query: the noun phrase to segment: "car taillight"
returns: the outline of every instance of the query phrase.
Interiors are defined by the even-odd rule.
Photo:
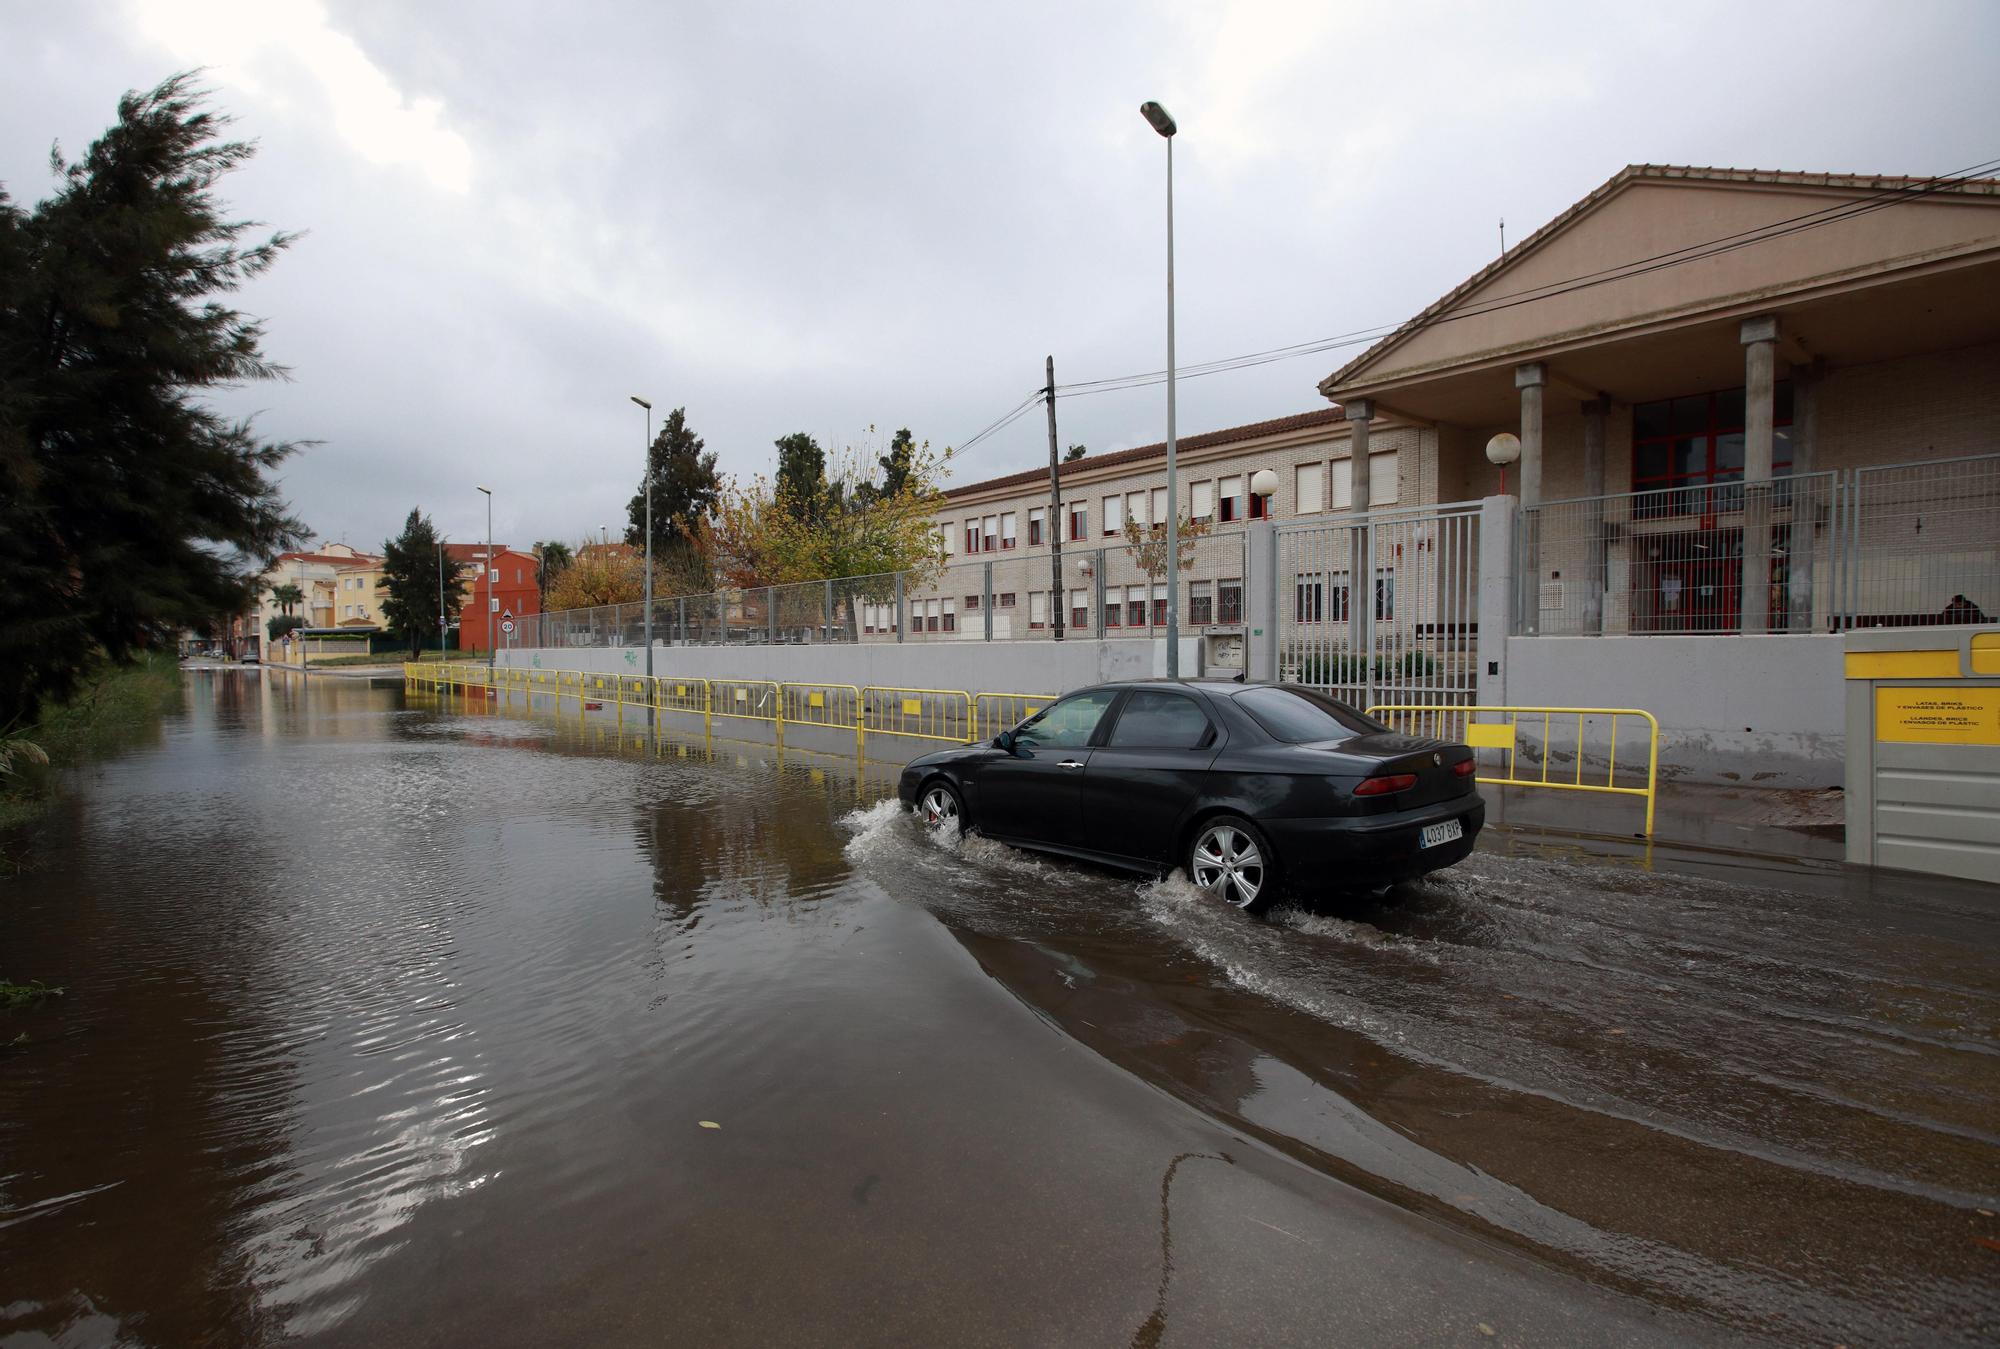
[[[1452,770],[1455,776],[1462,777],[1472,776],[1477,770],[1476,760],[1468,758],[1455,764]]]
[[[1409,789],[1417,783],[1416,774],[1396,774],[1365,779],[1354,788],[1354,796],[1372,796],[1394,793]]]

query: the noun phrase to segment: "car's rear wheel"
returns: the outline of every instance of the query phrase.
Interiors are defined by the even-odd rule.
[[[1266,906],[1276,891],[1277,872],[1276,859],[1268,841],[1254,825],[1240,817],[1225,815],[1206,820],[1195,832],[1189,844],[1185,865],[1188,876],[1196,886],[1245,911],[1256,911]]]
[[[949,824],[953,828],[962,830],[964,823],[963,802],[956,789],[945,779],[937,778],[924,785],[918,797],[917,812],[929,827],[939,827]]]

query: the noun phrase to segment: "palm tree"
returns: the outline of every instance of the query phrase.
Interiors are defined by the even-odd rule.
[[[279,606],[282,615],[290,616],[294,606],[302,603],[303,593],[298,584],[286,583],[273,587],[272,597]]]

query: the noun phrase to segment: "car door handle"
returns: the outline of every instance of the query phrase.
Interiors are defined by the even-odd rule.
[[[1085,766],[1082,762],[1074,760],[1066,760],[1059,762],[1058,767],[1065,769],[1079,769]]]

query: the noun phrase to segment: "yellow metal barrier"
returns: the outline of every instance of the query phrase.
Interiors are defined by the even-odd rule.
[[[974,718],[971,739],[990,739],[1002,731],[1010,729],[1057,700],[1055,695],[1049,695],[987,692],[973,695]]]
[[[617,698],[621,705],[629,703],[641,706],[648,706],[653,704],[652,678],[644,675],[622,675],[617,678]]]
[[[708,682],[703,679],[661,675],[655,678],[655,705],[659,710],[703,715],[705,727],[711,725],[711,714]]]
[[[777,722],[781,721],[780,686],[773,680],[708,680],[711,715]]]
[[[862,698],[859,687],[844,684],[784,683],[779,686],[780,725],[804,725],[854,731],[858,751],[865,743],[861,714]]]
[[[628,705],[703,716],[706,724],[717,716],[771,722],[781,737],[787,724],[854,731],[858,752],[863,752],[868,734],[962,743],[993,735],[1036,713],[1057,699],[1053,694],[995,693],[971,694],[962,690],[854,686],[850,684],[631,675],[587,671],[526,669],[447,662],[405,662],[406,682],[455,689],[490,686],[578,699],[580,712],[600,703],[611,703],[621,712]]]
[[[862,734],[882,734],[965,743],[975,738],[971,695],[961,690],[913,689],[872,686],[861,689]]]
[[[1397,714],[1406,722],[1414,717],[1420,724],[1403,728],[1448,739],[1457,738],[1476,750],[1505,751],[1505,776],[1478,775],[1477,781],[1497,785],[1537,787],[1641,796],[1645,801],[1645,838],[1652,836],[1656,803],[1659,731],[1656,717],[1642,709],[1527,706],[1420,704],[1386,704],[1365,709],[1368,716],[1390,721],[1384,714]],[[1619,720],[1643,721],[1648,744],[1643,786],[1617,784]],[[1608,746],[1602,781],[1585,781],[1585,729],[1587,719],[1608,723]],[[1552,775],[1550,754],[1553,737],[1569,730],[1574,717],[1574,767],[1572,773]],[[1526,717],[1532,732],[1539,718],[1540,746],[1539,773],[1531,763],[1524,777],[1518,762],[1522,718]],[[1481,714],[1505,719],[1479,721]]]

